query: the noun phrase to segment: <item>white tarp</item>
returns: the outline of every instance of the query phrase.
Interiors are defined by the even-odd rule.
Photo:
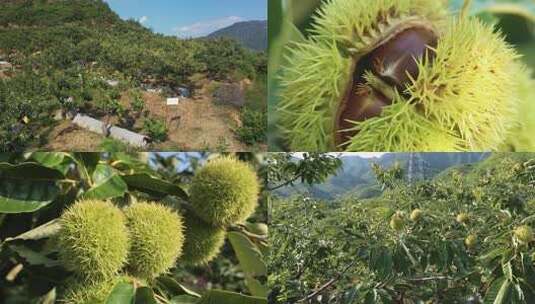
[[[148,143],[148,137],[133,132],[128,130],[112,126],[109,130],[109,136],[114,139],[119,140],[128,144],[134,147],[145,148]],[[104,123],[98,120],[88,116],[81,114],[77,114],[75,118],[73,119],[73,123],[83,128],[95,133],[99,134],[104,135],[105,128]]]
[[[106,82],[109,86],[113,87],[117,87],[119,85],[119,81],[117,80],[106,80]]]
[[[148,141],[148,137],[145,136],[137,133],[135,133],[126,129],[120,128],[113,126],[110,130],[110,137],[127,143],[131,146],[142,148],[146,148]]]
[[[6,61],[0,61],[0,69],[4,70],[5,69],[10,69],[12,68],[12,64]]]
[[[73,120],[74,124],[79,126],[92,132],[97,133],[103,135],[103,130],[104,124],[100,121],[87,116],[81,114],[77,114]]]
[[[167,98],[167,105],[178,105],[179,103],[179,98]]]

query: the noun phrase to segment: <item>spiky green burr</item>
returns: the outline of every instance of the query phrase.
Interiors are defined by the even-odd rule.
[[[128,207],[124,210],[127,220],[127,225],[131,241],[130,253],[128,257],[128,272],[137,277],[144,279],[151,280],[166,272],[175,265],[177,258],[181,255],[184,241],[183,226],[183,221],[181,216],[171,209],[165,206],[155,203],[139,202]]]
[[[245,221],[254,211],[257,205],[259,189],[260,188],[257,175],[251,166],[244,162],[228,157],[222,157],[210,161],[196,173],[192,181],[190,191],[191,205],[196,215],[206,222],[216,226],[226,226],[236,223]]]
[[[130,278],[123,276],[120,276],[100,282],[91,282],[87,283],[73,282],[60,301],[60,303],[69,304],[99,304],[106,303],[106,301],[116,284],[131,281]]]
[[[120,209],[109,202],[96,200],[84,200],[76,203],[67,209],[59,220],[61,227],[57,237],[57,244],[59,251],[59,259],[66,268],[74,272],[76,276],[84,281],[92,282],[106,280],[115,276],[126,263],[129,246],[128,232],[126,228],[125,219]]]
[[[188,265],[200,265],[205,264],[211,261],[219,254],[221,249],[224,244],[226,233],[224,229],[217,227],[205,222],[192,213],[190,213],[185,216],[185,242],[183,251],[183,255],[180,259],[180,262]]]
[[[443,2],[428,0],[333,0],[325,3],[316,16],[314,26],[305,42],[294,43],[288,47],[288,62],[282,69],[280,101],[278,106],[280,129],[289,149],[301,151],[452,151],[527,150],[535,148],[535,143],[526,137],[534,111],[528,101],[530,79],[517,54],[492,27],[474,18],[455,18],[449,16]]]

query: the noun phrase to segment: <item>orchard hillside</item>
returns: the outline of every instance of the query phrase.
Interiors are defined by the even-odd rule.
[[[27,147],[50,149],[93,149],[109,140],[85,133],[69,124],[68,119],[79,113],[90,116],[108,123],[143,134],[155,148],[199,149],[211,142],[221,141],[221,146],[236,146],[263,142],[263,126],[259,117],[265,114],[265,101],[260,98],[265,90],[266,54],[250,51],[231,39],[181,39],[156,33],[134,20],[122,20],[103,0],[7,0],[0,3],[0,150],[21,150]],[[192,134],[198,120],[213,121],[212,131],[215,138],[204,138],[206,143],[196,143],[193,139],[173,137],[173,133]],[[231,85],[238,88],[239,95],[244,101],[236,108],[227,107],[226,100],[214,102],[212,99],[220,89]],[[65,147],[76,136],[64,137],[80,133],[88,141],[94,141],[97,146]],[[165,98],[178,97],[190,102],[182,103],[171,110],[165,107]],[[211,117],[200,117],[196,113],[212,113]]]
[[[410,182],[407,172],[399,165],[386,166],[374,165],[373,169],[378,183],[384,190],[380,195],[365,199],[353,196],[330,200],[320,200],[304,196],[273,200],[270,266],[269,284],[271,288],[270,303],[346,304],[361,303],[462,303],[529,304],[535,299],[535,238],[533,232],[535,228],[535,154],[508,153],[494,154],[480,162],[452,167],[431,178]]]

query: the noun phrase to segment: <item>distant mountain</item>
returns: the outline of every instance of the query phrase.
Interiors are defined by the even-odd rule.
[[[267,21],[246,21],[236,23],[228,27],[224,28],[212,33],[207,36],[209,38],[216,38],[223,37],[232,38],[238,41],[248,48],[258,51],[267,51],[268,41],[267,34],[268,28]]]
[[[397,162],[403,167],[408,178],[413,180],[426,179],[431,179],[449,168],[469,164],[480,162],[491,155],[488,153],[387,153],[380,157],[372,158],[363,158],[357,155],[345,155],[341,157],[343,164],[342,170],[336,175],[329,178],[325,183],[309,187],[299,184],[294,187],[285,187],[276,192],[283,196],[290,195],[296,191],[302,192],[305,191],[309,194],[317,198],[326,199],[331,199],[342,196],[350,195],[362,198],[366,198],[378,195],[381,191],[371,167],[372,163],[376,163],[384,167],[389,167]]]

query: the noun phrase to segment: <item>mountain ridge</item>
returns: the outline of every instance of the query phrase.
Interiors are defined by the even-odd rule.
[[[413,179],[417,180],[433,178],[448,169],[457,166],[461,166],[479,162],[489,157],[491,153],[445,153],[437,152],[435,153],[387,153],[379,157],[368,158],[364,158],[358,155],[344,155],[340,157],[343,163],[342,170],[337,174],[330,177],[325,183],[309,187],[302,184],[298,184],[280,189],[276,193],[282,196],[289,196],[296,192],[307,192],[308,194],[321,199],[333,199],[341,196],[354,195],[361,198],[366,198],[379,194],[381,190],[372,169],[372,164],[375,163],[383,167],[390,167],[397,162],[401,165],[405,173],[407,173],[408,163],[412,162],[412,171]]]
[[[206,36],[207,39],[225,37],[234,39],[241,43],[244,47],[258,51],[266,51],[268,46],[267,35],[267,20],[253,20],[249,21],[245,21],[237,22],[227,27],[218,30]]]

